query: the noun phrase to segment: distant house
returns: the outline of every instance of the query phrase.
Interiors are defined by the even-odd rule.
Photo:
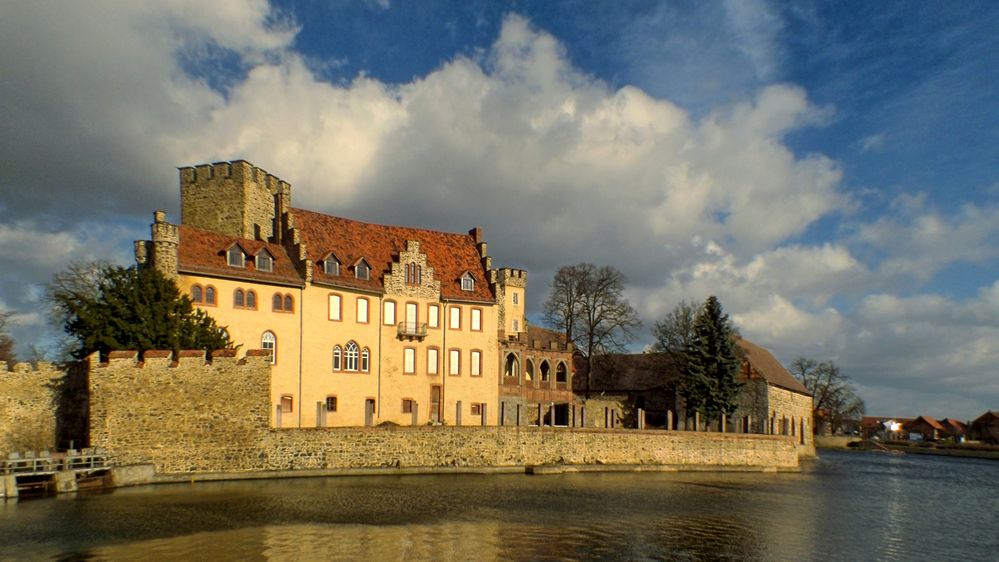
[[[903,425],[903,430],[908,436],[909,440],[918,440],[935,441],[948,437],[948,431],[940,422],[929,416],[920,416]]]
[[[861,436],[866,439],[878,438],[879,439],[898,439],[905,424],[913,422],[911,418],[889,417],[866,416],[861,419],[860,428]]]
[[[963,441],[967,434],[968,430],[968,426],[961,421],[949,418],[940,419],[940,424],[944,427],[947,433],[947,437],[957,441]]]
[[[973,439],[981,441],[988,444],[999,444],[999,412],[989,410],[971,422],[969,436]]]

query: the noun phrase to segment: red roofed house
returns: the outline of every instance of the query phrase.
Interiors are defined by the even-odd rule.
[[[499,399],[501,364],[500,350],[521,345],[517,361],[526,361],[525,350],[541,355],[524,317],[525,271],[493,268],[479,228],[460,234],[397,226],[376,225],[291,207],[291,185],[245,161],[234,161],[180,168],[181,224],[168,224],[164,212],[155,212],[151,241],[136,242],[136,262],[152,265],[177,282],[179,287],[223,326],[243,349],[265,348],[272,351],[272,425],[284,427],[347,426],[370,425],[388,421],[400,424],[444,423],[465,425],[494,424],[510,420]],[[571,348],[547,340],[543,365],[552,373],[509,385],[508,404],[529,411],[532,402],[571,402],[558,392],[569,384]]]
[[[910,440],[920,440],[935,441],[949,436],[947,430],[940,422],[929,416],[920,416],[903,425],[904,432],[908,434]]]
[[[999,444],[999,412],[989,410],[971,422],[970,434],[972,438],[988,444]]]

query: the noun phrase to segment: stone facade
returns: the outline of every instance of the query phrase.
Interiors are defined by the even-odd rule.
[[[774,436],[707,434],[656,431],[498,427],[425,427],[273,429],[268,424],[270,369],[265,353],[250,351],[245,358],[217,357],[207,364],[203,355],[191,352],[173,360],[165,354],[152,353],[143,363],[136,363],[134,352],[115,352],[107,363],[91,370],[91,444],[108,450],[119,465],[152,464],[158,474],[230,473],[283,470],[328,470],[364,468],[434,468],[519,467],[527,465],[564,464],[646,465],[681,469],[685,467],[725,467],[739,469],[796,469],[799,457],[789,439]]]
[[[281,228],[276,228],[275,217],[281,217],[290,206],[290,187],[287,183],[244,160],[181,168],[181,215],[183,224],[248,239],[266,240],[274,238],[280,243]]]
[[[36,451],[54,448],[56,443],[55,386],[64,374],[49,364],[41,362],[35,369],[26,363],[20,363],[14,366],[13,371],[8,371],[6,362],[0,362],[0,455],[6,456],[10,452]]]
[[[427,256],[420,251],[420,245],[418,241],[408,240],[406,250],[399,252],[399,259],[391,264],[389,273],[384,276],[384,290],[386,295],[435,300],[440,299],[440,281],[434,277],[434,268],[428,264]],[[407,284],[407,268],[410,264],[414,264],[420,268],[420,284]]]

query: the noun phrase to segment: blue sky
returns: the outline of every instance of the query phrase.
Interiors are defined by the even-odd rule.
[[[365,220],[459,231],[482,225],[496,262],[530,270],[529,307],[539,310],[555,267],[585,261],[616,266],[629,277],[628,294],[647,324],[636,349],[649,342],[648,327],[680,300],[717,295],[746,336],[773,350],[785,364],[798,355],[837,362],[857,384],[872,414],[970,418],[999,405],[999,103],[999,8],[995,3],[731,2],[299,2],[167,0],[151,6],[109,1],[77,5],[44,1],[0,6],[0,210],[0,310],[14,311],[20,348],[47,338],[39,287],[69,261],[102,258],[128,263],[132,240],[146,237],[151,210],[162,208],[178,219],[177,166],[243,157],[292,183],[295,205]]]

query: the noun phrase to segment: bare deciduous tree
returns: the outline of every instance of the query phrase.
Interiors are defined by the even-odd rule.
[[[8,329],[12,321],[13,312],[7,311],[5,312],[0,312],[0,361],[4,361],[11,365],[16,363],[16,357],[14,351],[15,341],[8,335]]]
[[[800,380],[813,396],[813,406],[814,428],[818,433],[821,425],[827,424],[832,433],[848,431],[865,413],[865,402],[859,397],[849,379],[832,361],[820,363],[814,360],[798,356],[790,365],[789,371]]]
[[[586,357],[588,365],[586,384],[586,393],[590,385],[589,374],[594,356],[623,350],[628,343],[634,339],[634,329],[641,325],[636,311],[623,296],[624,275],[615,268],[608,266],[599,267],[588,263],[581,263],[576,265],[562,267],[556,272],[548,299],[544,306],[546,323],[565,333],[568,341],[572,341],[580,352]]]

